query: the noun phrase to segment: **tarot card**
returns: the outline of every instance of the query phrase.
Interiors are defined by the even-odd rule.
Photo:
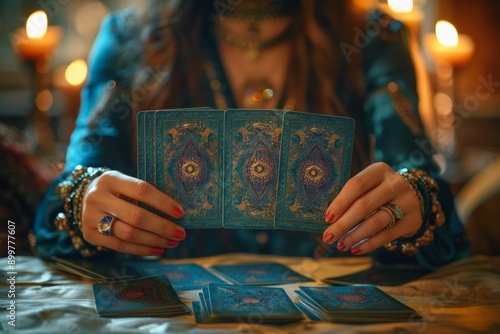
[[[166,277],[150,277],[133,280],[124,280],[107,283],[102,283],[94,284],[93,288],[96,304],[96,310],[102,316],[114,317],[127,316],[173,316],[187,313],[186,307],[180,300]]]
[[[319,287],[302,287],[296,292],[303,306],[311,309],[313,314],[320,316],[323,320],[336,322],[357,323],[370,323],[400,321],[407,321],[410,319],[418,319],[419,315],[411,308],[401,303],[376,287],[367,285],[365,286],[341,286]]]
[[[181,264],[166,264],[155,261],[134,261],[133,267],[142,272],[146,276],[157,276],[166,275],[175,290],[180,291],[201,289],[201,288],[209,283],[226,283],[225,281],[213,274],[202,266],[193,263]]]
[[[284,118],[276,219],[275,228],[320,232],[329,226],[324,221],[324,214],[327,207],[348,179],[350,175],[350,167],[354,130],[354,120],[350,118],[321,115],[298,112],[286,112]]]
[[[200,305],[204,309],[201,313],[204,317],[206,322],[248,322],[258,317],[260,323],[283,323],[303,320],[303,316],[282,288],[260,287],[251,287],[237,286],[225,284],[209,284],[203,295],[200,299]],[[201,302],[202,298],[205,302]]]
[[[51,258],[51,266],[64,271],[84,277],[102,281],[109,280],[120,280],[140,277],[141,273],[126,263],[118,260],[102,259],[103,260],[95,259],[90,260],[82,259],[65,259],[53,256]]]
[[[224,195],[224,228],[274,228],[280,153],[283,112],[271,110],[256,110],[233,109],[225,111],[224,159],[225,166]]]
[[[137,154],[137,175],[139,179],[144,180],[145,178],[145,132],[144,126],[145,126],[144,122],[146,111],[142,111],[137,114],[137,148],[136,146]]]
[[[155,163],[154,154],[154,136],[155,138],[154,131],[155,130],[154,123],[154,116],[156,111],[142,111],[138,113],[137,126],[137,157],[138,163],[137,174],[138,178],[154,185],[155,184],[154,161]],[[140,206],[158,214],[158,211],[142,203],[139,203]]]
[[[322,280],[325,283],[332,285],[343,285],[368,284],[382,286],[394,286],[401,285],[419,278],[430,273],[430,271],[421,267],[402,265],[379,265],[362,271],[347,275],[336,277],[329,277]]]
[[[181,204],[185,211],[184,217],[175,221],[180,225],[186,228],[207,228],[222,227],[223,175],[223,158],[222,145],[224,110],[168,110],[156,112],[156,158],[156,186]]]
[[[143,181],[144,180],[149,183],[155,185],[155,161],[156,163],[155,154],[156,137],[155,134],[155,117],[156,111],[146,111],[144,114],[144,128],[143,132],[144,138],[144,168],[145,172]]]
[[[224,277],[236,284],[243,285],[263,285],[282,284],[304,282],[311,282],[313,280],[300,274],[284,265],[277,263],[248,263],[250,264],[227,265],[217,265],[210,267],[219,273]]]

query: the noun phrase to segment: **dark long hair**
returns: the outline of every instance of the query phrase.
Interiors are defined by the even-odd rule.
[[[298,9],[294,23],[296,28],[292,37],[293,49],[287,80],[286,95],[294,100],[294,110],[314,112],[324,114],[353,117],[356,121],[356,137],[354,149],[352,171],[357,172],[369,162],[368,134],[365,125],[362,108],[363,87],[359,55],[354,53],[348,62],[340,48],[342,42],[351,44],[354,38],[354,27],[364,27],[364,18],[355,11],[351,0],[286,0],[294,1]],[[135,111],[209,105],[203,99],[200,86],[203,75],[203,61],[200,56],[201,44],[200,38],[208,25],[211,16],[216,15],[214,1],[200,0],[151,0],[145,12],[139,33],[143,48],[135,44],[130,46],[130,50],[138,52],[140,62],[133,72],[133,104]]]

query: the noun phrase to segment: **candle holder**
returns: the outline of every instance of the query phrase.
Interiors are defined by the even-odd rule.
[[[432,138],[436,143],[445,161],[451,161],[456,159],[458,154],[456,143],[455,124],[456,124],[454,107],[455,105],[455,81],[456,71],[468,63],[472,57],[474,52],[474,42],[469,36],[458,33],[451,23],[444,21],[439,21],[436,25],[436,34],[429,34],[425,36],[424,41],[426,49],[436,65],[436,75],[437,79],[436,92],[434,96],[434,105],[436,112],[436,120],[437,126],[433,134]]]
[[[48,111],[50,105],[46,108],[41,108],[44,99],[51,98],[50,91],[51,86],[50,79],[51,56],[59,45],[63,33],[61,27],[55,26],[49,26],[46,24],[47,20],[45,13],[41,12],[34,12],[28,20],[25,28],[19,28],[11,36],[11,43],[15,52],[23,62],[27,68],[32,79],[33,107],[29,112],[25,131],[28,137],[31,137],[36,147],[46,154],[55,154],[55,137],[53,132],[50,127],[50,116]],[[30,24],[40,31],[38,35],[34,37],[29,35]],[[40,20],[29,21],[36,13],[38,19],[41,15],[45,15],[45,18],[40,25]]]

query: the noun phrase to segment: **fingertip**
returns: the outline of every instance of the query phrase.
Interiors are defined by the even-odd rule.
[[[325,221],[330,224],[333,223],[334,217],[335,219],[335,214],[330,210],[332,209],[328,209],[325,214]]]
[[[156,255],[162,255],[164,252],[164,248],[156,247],[152,247],[151,250],[151,254]]]
[[[352,248],[351,249],[351,253],[354,255],[360,254],[362,251],[360,247],[356,246]]]
[[[323,235],[323,242],[325,242],[327,244],[331,244],[333,240],[335,237],[333,233],[331,231],[327,230]]]
[[[178,246],[179,245],[179,241],[177,240],[169,240],[167,241],[167,245],[169,248],[173,248]]]
[[[172,236],[177,239],[181,240],[185,239],[186,235],[185,231],[183,230],[178,230],[174,231],[174,232]]]
[[[180,205],[178,205],[174,207],[172,211],[174,217],[177,218],[181,218],[183,217],[185,213],[183,209]]]

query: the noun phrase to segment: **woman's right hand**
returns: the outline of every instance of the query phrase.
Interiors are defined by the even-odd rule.
[[[107,171],[90,183],[82,200],[82,215],[81,219],[84,239],[95,246],[102,246],[120,252],[143,256],[152,255],[159,255],[163,253],[165,248],[176,247],[186,236],[184,229],[171,221],[161,217],[137,205],[139,201],[172,217],[177,218],[184,216],[184,210],[176,201],[147,182],[128,176],[117,171]],[[114,217],[109,236],[102,233],[98,230],[98,226],[105,215]]]

